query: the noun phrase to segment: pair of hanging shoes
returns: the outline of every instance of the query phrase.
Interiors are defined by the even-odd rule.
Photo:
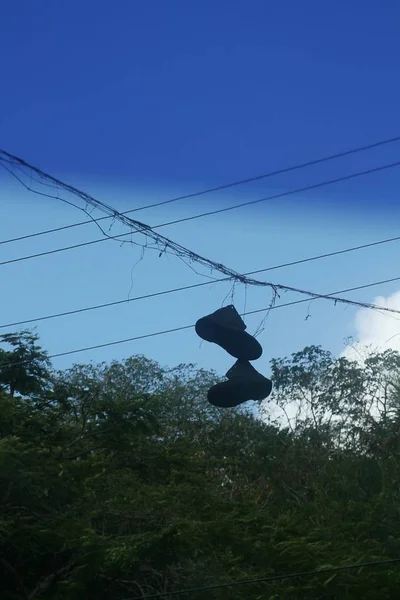
[[[262,348],[258,341],[245,331],[246,326],[233,305],[230,305],[198,320],[195,326],[196,333],[204,340],[218,345],[232,356],[238,359],[231,369],[226,373],[227,381],[212,386],[208,392],[208,401],[215,406],[226,408],[237,406],[249,400],[262,400],[268,397],[272,390],[272,382],[256,371],[249,361],[258,359],[262,354]]]

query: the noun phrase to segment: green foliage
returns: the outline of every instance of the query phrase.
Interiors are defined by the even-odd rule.
[[[35,395],[42,391],[44,383],[47,381],[49,374],[48,368],[49,362],[47,355],[36,343],[38,340],[38,336],[26,331],[19,334],[4,334],[0,336],[0,341],[12,347],[12,350],[8,350],[0,349],[0,386],[6,386],[13,397],[16,392],[22,395]]]
[[[400,556],[400,486],[399,395],[400,355],[392,352],[367,357],[362,365],[335,358],[320,348],[309,347],[287,359],[274,359],[271,364],[275,387],[273,398],[261,407],[262,420],[252,412],[240,410],[221,411],[206,403],[206,391],[218,378],[189,364],[166,370],[141,355],[107,365],[77,365],[64,372],[53,371],[35,337],[25,332],[2,338],[13,350],[0,351],[0,598],[22,600],[120,600],[155,593],[318,569]],[[398,597],[400,566],[346,571],[191,593],[191,600],[232,599],[394,599]],[[33,363],[10,367],[10,362],[23,362],[21,356],[34,358]],[[279,406],[285,421],[272,414],[274,406]]]

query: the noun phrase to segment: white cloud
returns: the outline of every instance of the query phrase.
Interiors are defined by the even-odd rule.
[[[367,348],[383,351],[387,349],[392,349],[400,351],[400,315],[381,311],[361,308],[356,314],[354,323],[356,331],[354,338],[357,342],[346,347],[342,355],[351,360],[359,360],[360,356],[364,354]],[[373,301],[374,304],[387,308],[395,309],[400,311],[400,291],[399,291],[386,298],[382,296],[376,297]]]

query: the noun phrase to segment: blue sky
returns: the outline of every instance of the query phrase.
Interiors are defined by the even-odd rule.
[[[380,5],[354,0],[351,13],[347,3],[238,1],[102,2],[38,2],[3,3],[0,8],[0,47],[2,54],[1,147],[65,181],[82,188],[121,211],[278,169],[399,134],[400,81],[398,75],[400,5],[393,0]],[[163,234],[209,258],[245,272],[398,235],[400,169],[393,169],[333,186],[160,229]],[[146,250],[143,260],[133,268],[141,255],[139,248],[108,241],[89,247],[1,266],[2,324],[205,281],[177,259]],[[223,283],[202,288],[39,323],[36,330],[51,354],[194,323],[199,317],[221,306],[231,288]],[[255,364],[267,375],[269,358],[290,354],[309,344],[321,344],[339,354],[348,335],[379,342],[375,331],[400,332],[398,319],[370,313],[360,332],[357,310],[318,301],[271,311],[260,339],[265,355]],[[136,213],[131,216],[151,225],[240,203],[400,160],[400,143],[248,185]],[[374,248],[266,273],[265,280],[325,293],[400,275],[397,242]],[[53,364],[62,368],[76,361],[120,359],[139,352],[168,365],[189,361],[223,373],[232,363],[217,347],[201,344],[192,330],[58,359]],[[83,214],[57,201],[36,197],[3,172],[0,176],[0,241],[82,220]],[[98,238],[100,233],[94,224],[19,242],[0,245],[0,262]],[[272,296],[267,289],[236,288],[235,303],[240,311],[267,307]],[[379,295],[387,298],[400,289],[396,283],[347,295],[353,299],[371,302]],[[262,315],[247,319],[250,333],[258,327]],[[279,302],[301,299],[298,295],[286,293]],[[374,321],[374,336],[365,326]]]

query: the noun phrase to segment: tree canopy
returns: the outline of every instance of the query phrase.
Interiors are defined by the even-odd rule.
[[[400,355],[393,351],[371,354],[358,364],[311,345],[290,357],[271,360],[272,396],[259,406],[251,403],[248,409],[217,410],[206,401],[206,390],[218,380],[217,374],[186,365],[166,369],[141,355],[109,364],[90,365],[78,364],[62,372],[54,369],[33,333],[2,335],[0,355],[0,587],[2,600],[125,600],[179,590],[400,557]],[[400,565],[395,564],[196,592],[180,596],[192,600],[263,599],[267,600],[360,598],[367,600],[398,599]]]

